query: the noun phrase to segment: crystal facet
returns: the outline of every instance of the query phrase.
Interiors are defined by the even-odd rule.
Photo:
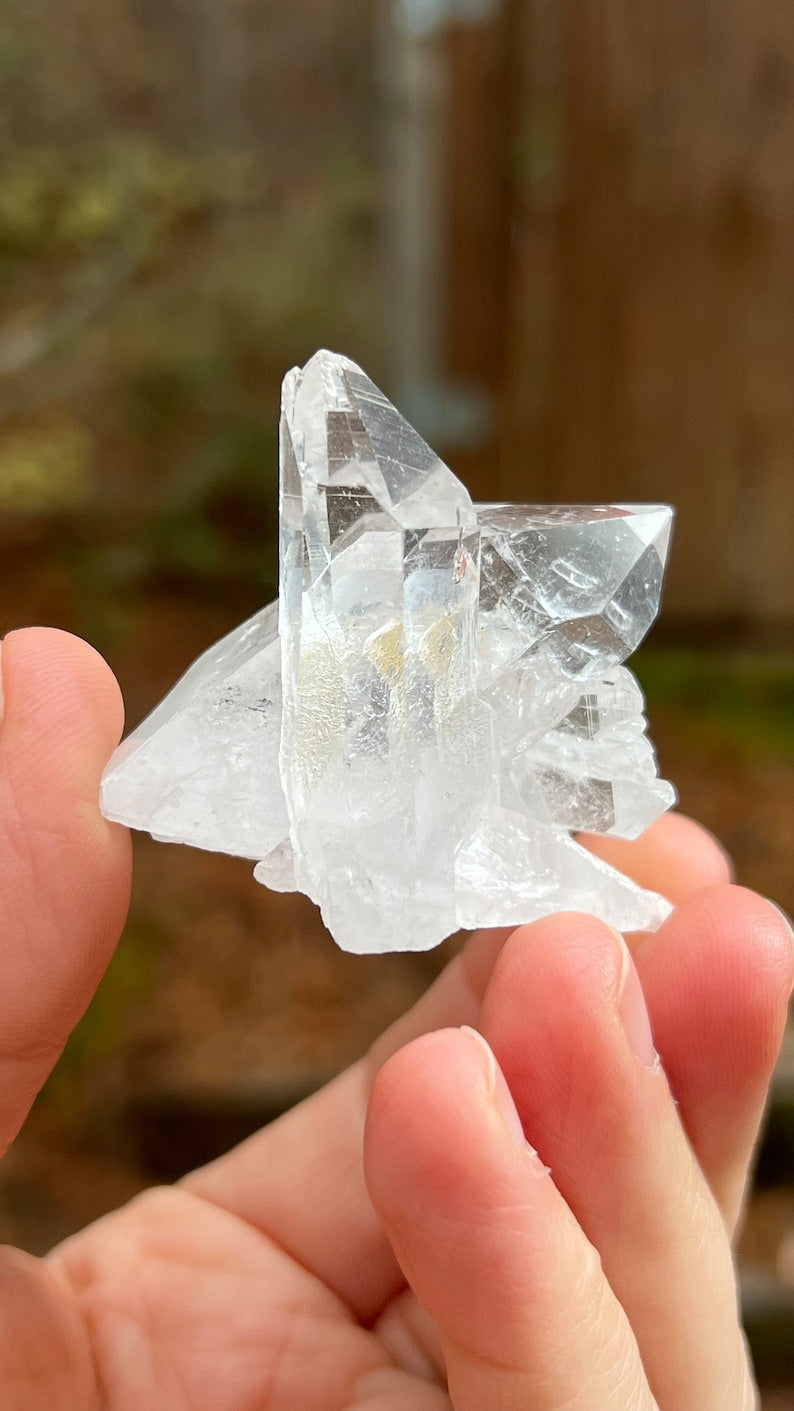
[[[658,778],[639,685],[622,663],[639,644],[658,611],[673,512],[666,506],[537,507],[473,503],[463,486],[355,363],[322,351],[285,377],[281,423],[280,599],[205,654],[112,759],[102,784],[105,815],[165,838],[258,859],[256,878],[276,890],[302,890],[320,905],[325,921],[343,949],[359,952],[430,948],[460,926],[517,924],[559,910],[585,910],[624,930],[658,926],[670,906],[593,856],[570,836],[579,830],[634,838],[675,801],[673,788]]]
[[[279,778],[278,757],[281,728],[281,686],[277,604],[270,605],[205,652],[157,707],[113,755],[102,781],[102,806],[105,817],[148,832],[162,841],[189,843],[197,847],[257,859],[263,857],[285,837],[289,827]]]

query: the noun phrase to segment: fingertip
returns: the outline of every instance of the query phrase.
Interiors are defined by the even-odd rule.
[[[79,743],[82,752],[88,750],[93,765],[102,767],[120,738],[124,722],[124,711],[120,688],[107,662],[91,645],[73,634],[54,628],[32,627],[10,632],[3,640],[0,656],[4,705],[2,722],[4,735],[18,731],[37,735],[43,748],[51,741]]]
[[[697,955],[699,948],[705,949],[715,971],[731,970],[738,982],[769,980],[775,992],[788,998],[794,983],[794,935],[789,920],[775,903],[740,885],[724,883],[705,888],[691,898],[664,923],[655,937],[649,937],[643,948],[643,955],[656,949],[661,953],[666,935],[680,931],[692,937],[689,954]]]
[[[583,1354],[579,1336],[570,1347],[571,1368],[567,1355],[570,1328],[592,1328],[613,1346],[611,1313],[620,1314],[616,1303],[607,1307],[602,1269],[548,1171],[506,1119],[500,1105],[501,1069],[481,1035],[464,1029],[447,1029],[419,1037],[386,1062],[373,1088],[365,1142],[365,1167],[370,1196],[410,1287],[442,1332],[451,1396],[460,1407],[503,1404],[505,1385],[511,1388],[510,1404],[533,1405],[569,1404],[573,1384],[591,1377],[590,1345]],[[611,1396],[603,1385],[593,1385],[593,1404],[605,1404]],[[564,1345],[567,1359],[561,1371],[559,1353]],[[610,1320],[607,1328],[599,1320],[606,1310]]]
[[[773,903],[738,885],[719,885],[702,890],[683,903],[655,934],[645,937],[636,958],[653,1025],[655,1041],[692,1146],[722,1210],[729,1231],[735,1228],[772,1073],[783,1041],[794,972],[794,953],[788,921]]]
[[[776,1061],[794,981],[794,939],[789,921],[774,903],[741,886],[734,885],[710,889],[702,896],[701,903],[705,927],[711,926],[714,938],[713,945],[718,954],[726,980],[732,978],[736,1003],[741,1007],[748,1030],[753,1024],[759,1039],[765,1032],[773,1052],[763,1063]]]
[[[387,1206],[393,1196],[401,1206],[405,1191],[406,1165],[411,1170],[411,1188],[415,1188],[418,1160],[423,1179],[434,1185],[434,1168],[446,1145],[450,1117],[459,1111],[461,1092],[471,1099],[486,1095],[481,1059],[459,1029],[446,1028],[419,1036],[392,1055],[382,1066],[374,1079],[368,1106],[365,1133],[365,1173],[378,1204]]]
[[[707,886],[728,885],[734,882],[735,872],[733,862],[727,850],[713,832],[684,813],[672,812],[659,819],[652,827],[650,841],[664,854],[677,862],[679,885],[686,884],[690,891]]]
[[[584,835],[581,840],[588,850],[619,870],[631,876],[639,885],[661,893],[676,905],[703,887],[731,884],[734,874],[731,859],[719,840],[707,829],[681,812],[669,812],[656,821],[638,839],[631,841],[597,835]]]
[[[794,988],[794,926],[788,914],[773,899],[761,898],[763,905],[763,917],[759,908],[759,920],[773,949],[773,963],[775,970],[779,966],[784,977],[787,998],[791,998]]]
[[[516,929],[504,943],[495,963],[485,1002],[487,1010],[491,1005],[500,1003],[500,996],[518,992],[531,995],[540,969],[553,971],[555,991],[560,1011],[564,1011],[572,990],[583,987],[616,994],[624,964],[623,942],[619,934],[600,919],[584,913],[567,912],[554,914]]]
[[[631,1044],[636,1041],[639,1024],[627,1025],[623,999],[630,963],[623,938],[603,922],[586,914],[567,913],[551,916],[519,929],[508,939],[499,958],[482,1007],[482,1027],[495,1052],[513,1094],[528,1137],[556,1173],[557,1158],[551,1145],[560,1122],[572,1121],[574,1109],[579,1108],[586,1126],[607,1093],[614,1091],[617,1084],[639,1081],[639,1065],[626,1059]]]
[[[679,1051],[707,1053],[716,1075],[746,1084],[767,1080],[778,1054],[794,979],[794,947],[790,925],[780,909],[772,902],[738,885],[717,885],[690,897],[640,949],[638,966],[658,1030],[665,1064],[679,1068],[673,1055]]]
[[[486,1040],[472,1029],[439,1030],[417,1038],[388,1060],[378,1074],[371,1094],[365,1132],[365,1174],[372,1201],[387,1224],[426,1219],[434,1212],[464,1223],[495,1199],[502,1188],[514,1179],[516,1157],[536,1156],[527,1145],[509,1089]]]
[[[0,734],[0,868],[7,902],[13,897],[35,917],[41,897],[30,898],[32,872],[46,879],[46,891],[66,933],[71,925],[82,926],[88,936],[97,924],[103,935],[116,935],[124,923],[130,891],[131,845],[128,830],[106,823],[99,811],[99,778],[124,724],[120,689],[107,663],[87,642],[63,630],[35,627],[10,632],[3,641],[0,658],[5,704]]]
[[[9,691],[19,693],[26,683],[20,678],[29,677],[57,688],[59,682],[63,683],[62,690],[81,693],[87,708],[100,710],[107,725],[108,733],[117,740],[123,730],[124,710],[120,687],[107,661],[95,648],[81,637],[61,629],[36,626],[10,631],[3,640],[3,672],[7,703]]]

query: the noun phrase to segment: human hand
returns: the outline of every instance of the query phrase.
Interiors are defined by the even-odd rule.
[[[38,1261],[11,1249],[0,1252],[0,1399],[10,1411],[451,1411],[748,1411],[755,1401],[738,1324],[730,1248],[770,1074],[780,1042],[794,965],[789,931],[774,906],[729,883],[726,860],[708,835],[684,818],[669,816],[633,845],[592,839],[591,846],[679,904],[659,933],[636,941],[632,963],[613,932],[588,917],[555,917],[514,932],[477,934],[412,1012],[386,1033],[371,1055],[292,1113],[173,1189],[151,1191]],[[5,710],[0,739],[0,1150],[12,1140],[74,1023],[88,1002],[123,924],[129,885],[129,838],[101,819],[96,803],[100,771],[120,733],[121,707],[111,674],[91,649],[67,635],[38,629],[9,635],[2,648]],[[480,1040],[460,1025],[480,1029],[501,1067]],[[525,1148],[515,1111],[539,1157]],[[647,1013],[662,1066],[653,1059]]]

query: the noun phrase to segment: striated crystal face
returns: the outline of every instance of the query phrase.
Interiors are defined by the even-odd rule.
[[[472,503],[466,489],[355,364],[325,351],[285,378],[281,425],[280,600],[277,631],[274,604],[206,654],[113,759],[102,784],[106,815],[166,838],[258,858],[257,878],[274,889],[301,889],[316,901],[340,946],[356,952],[430,948],[460,926],[516,924],[553,911],[583,908],[626,930],[655,927],[670,907],[593,857],[570,836],[580,830],[633,838],[675,801],[672,786],[658,779],[637,682],[621,663],[636,648],[657,613],[673,514],[667,506],[540,507]]]
[[[396,949],[413,933],[434,945],[456,929],[454,873],[459,818],[477,811],[490,786],[489,714],[476,695],[479,541],[474,509],[466,490],[356,366],[323,353],[285,383],[282,429],[281,546],[281,622],[283,698],[281,772],[290,820],[296,884],[319,903],[330,930],[349,949]]]
[[[482,610],[496,612],[516,626],[523,641],[543,652],[565,677],[597,680],[605,669],[620,664],[635,650],[657,616],[673,517],[668,506],[535,507],[514,505],[478,505],[478,520],[482,534]]]

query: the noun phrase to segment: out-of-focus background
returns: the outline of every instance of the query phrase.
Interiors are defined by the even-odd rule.
[[[277,396],[282,372],[324,344],[360,360],[481,497],[523,500],[672,500],[680,510],[663,622],[637,660],[665,773],[679,785],[683,806],[714,829],[735,857],[740,880],[794,909],[794,21],[781,0],[382,0],[4,0],[0,23],[0,631],[36,620],[80,631],[105,653],[121,680],[134,724],[200,650],[274,594]],[[0,1175],[0,1237],[39,1250],[153,1179],[167,1179],[220,1149],[346,1063],[424,988],[448,954],[361,959],[338,953],[308,903],[255,887],[246,862],[138,840],[135,898],[127,933],[97,998]],[[744,1243],[746,1312],[771,1411],[794,1403],[794,1055],[781,1068]]]

